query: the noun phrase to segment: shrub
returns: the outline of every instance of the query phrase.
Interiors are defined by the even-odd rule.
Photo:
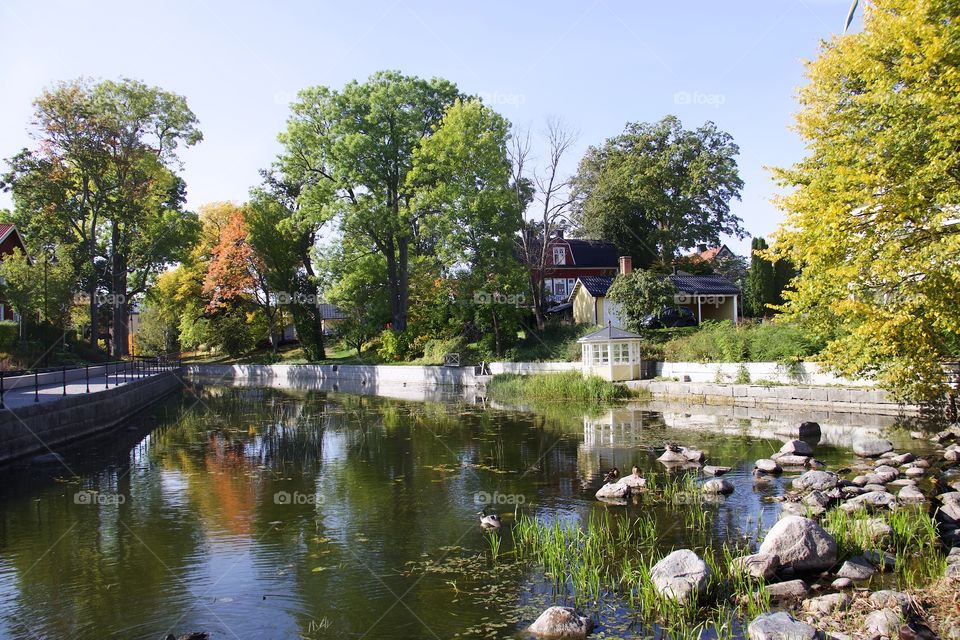
[[[8,352],[12,349],[19,337],[19,328],[17,323],[12,321],[0,321],[0,351]]]
[[[797,325],[785,323],[766,323],[759,325],[745,325],[735,326],[731,321],[703,323],[698,331],[689,335],[671,339],[663,345],[664,358],[671,361],[712,362],[796,362],[816,354],[822,346],[809,338]]]
[[[630,391],[624,386],[607,381],[597,376],[585,376],[575,371],[567,372],[535,374],[531,375],[501,374],[494,376],[488,384],[488,392],[491,397],[502,400],[558,399],[584,401],[607,401],[631,396]]]

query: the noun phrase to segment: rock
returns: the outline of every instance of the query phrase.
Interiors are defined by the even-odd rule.
[[[924,468],[916,466],[912,466],[905,469],[905,474],[907,478],[915,478],[922,477],[927,472]]]
[[[596,493],[596,497],[599,499],[623,499],[629,496],[631,492],[630,487],[618,481],[619,482],[602,485]]]
[[[828,615],[839,610],[846,610],[850,606],[852,599],[849,594],[841,593],[834,593],[805,600],[802,604],[802,609],[813,614]]]
[[[805,505],[824,508],[830,505],[832,501],[830,497],[822,491],[814,490],[802,498],[801,502]]]
[[[782,473],[782,469],[776,461],[769,459],[760,459],[755,462],[756,468],[765,473],[774,474]]]
[[[837,578],[831,582],[831,588],[836,589],[844,589],[849,588],[853,586],[853,581],[848,578]]]
[[[870,594],[869,599],[871,604],[878,609],[883,609],[885,608],[898,610],[903,614],[907,613],[911,607],[911,599],[909,595],[902,592],[890,590],[881,590]]]
[[[876,492],[880,492],[882,493],[886,492],[886,486],[883,484],[868,484],[861,488],[864,493]]]
[[[896,503],[896,496],[885,491],[872,491],[852,498],[839,507],[845,511],[851,512],[863,509],[876,509],[889,508]]]
[[[867,580],[876,572],[876,568],[870,564],[862,557],[858,557],[844,562],[840,569],[836,574],[839,578],[848,578],[852,580]]]
[[[681,447],[681,452],[687,461],[692,462],[698,463],[702,463],[705,459],[705,455],[702,451],[694,449],[690,449],[685,447]]]
[[[702,470],[704,474],[708,475],[717,476],[721,476],[729,472],[732,469],[729,467],[710,465],[705,465]]]
[[[579,615],[573,608],[555,606],[551,606],[542,613],[532,625],[528,628],[528,632],[541,637],[566,638],[585,638],[593,628],[593,622],[590,618]]]
[[[673,552],[658,562],[652,569],[650,573],[650,579],[660,594],[680,602],[684,602],[706,592],[710,571],[705,562],[691,550],[682,549]]]
[[[914,486],[905,486],[898,492],[897,496],[898,500],[903,503],[921,503],[926,501],[925,495]]]
[[[813,571],[827,569],[835,563],[837,558],[837,543],[829,533],[813,520],[799,516],[789,516],[778,521],[766,535],[759,549],[760,553],[777,555],[782,566],[789,567],[797,571]]]
[[[878,437],[865,434],[861,434],[853,438],[852,448],[855,454],[864,457],[876,457],[893,449],[893,445],[888,441]]]
[[[889,463],[901,466],[913,462],[915,458],[914,454],[908,452],[897,456],[890,457]]]
[[[666,464],[686,463],[688,460],[682,452],[678,451],[673,451],[668,449],[656,459],[659,461]]]
[[[792,484],[793,488],[802,491],[811,490],[826,491],[832,489],[837,486],[839,479],[837,475],[833,473],[825,471],[813,470],[804,473],[798,477],[793,479]]]
[[[899,471],[895,468],[888,465],[882,465],[875,468],[874,474],[880,477],[881,481],[879,484],[885,484],[890,482],[899,477]]]
[[[817,634],[816,629],[810,625],[795,619],[787,612],[777,611],[779,612],[762,614],[748,624],[748,637],[752,640],[813,640]]]
[[[800,424],[798,430],[798,434],[801,439],[807,440],[811,439],[815,440],[819,440],[821,433],[820,425],[816,422],[808,421]]]
[[[803,580],[797,579],[784,582],[774,583],[766,586],[766,590],[771,599],[779,600],[800,599],[806,597],[808,593],[807,587]]]
[[[729,481],[719,478],[715,478],[704,483],[702,487],[702,492],[710,494],[731,494],[734,490],[734,485]]]
[[[901,624],[901,616],[891,609],[881,609],[871,613],[865,618],[864,623],[865,628],[868,633],[883,636],[889,638],[896,638]]]
[[[915,479],[907,478],[902,478],[889,483],[888,482],[888,487],[916,486],[917,482]]]
[[[806,441],[795,439],[787,442],[780,448],[779,453],[785,455],[795,455],[809,457],[813,455],[813,449]]]
[[[956,462],[960,461],[960,448],[950,448],[945,451],[943,455],[945,461],[950,462]]]
[[[872,518],[864,520],[855,520],[853,524],[855,528],[865,533],[869,538],[875,542],[882,542],[889,538],[893,533],[893,529],[886,521],[881,518]]]
[[[817,518],[825,513],[826,509],[817,505],[812,505],[796,502],[784,502],[781,507],[780,519],[791,516],[800,516],[810,518]]]
[[[892,570],[895,566],[896,562],[896,558],[892,553],[884,551],[868,550],[862,554],[862,558],[874,566],[886,570]]]
[[[778,556],[770,554],[759,553],[736,558],[731,561],[730,571],[744,573],[752,577],[760,579],[769,580],[775,576],[780,566],[780,560]]]
[[[926,469],[930,467],[930,463],[926,459],[917,459],[910,465],[914,467],[918,467]]]
[[[778,455],[775,461],[782,466],[787,467],[801,467],[806,466],[810,459],[808,456],[792,455]]]
[[[631,489],[631,494],[635,490],[644,489],[647,483],[645,478],[631,474],[629,474],[620,479],[617,484],[623,484]]]

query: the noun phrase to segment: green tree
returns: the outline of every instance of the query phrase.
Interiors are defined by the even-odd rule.
[[[676,289],[669,278],[649,270],[635,270],[628,274],[617,276],[608,291],[607,297],[619,306],[621,317],[629,330],[640,332],[645,331],[641,323],[645,316],[659,312],[663,307],[674,306]]]
[[[461,95],[452,83],[439,79],[426,80],[392,71],[377,72],[364,83],[352,82],[339,91],[320,86],[303,90],[292,105],[286,131],[279,138],[284,147],[276,167],[285,182],[298,185],[296,199],[307,215],[319,222],[339,216],[342,234],[360,239],[384,257],[387,271],[386,286],[393,327],[400,331],[406,327],[409,304],[410,265],[412,254],[432,252],[433,239],[420,233],[424,217],[430,213],[416,208],[416,184],[408,180],[415,152],[424,139],[432,135],[447,109]]]
[[[32,259],[18,248],[0,262],[0,288],[4,297],[24,320],[34,322],[40,321],[65,329],[70,326],[70,312],[73,301],[75,277],[70,247],[62,245],[52,255],[46,251],[38,259]]]
[[[875,0],[864,16],[864,31],[826,41],[818,58],[807,66],[809,82],[801,91],[797,128],[810,154],[793,167],[776,170],[776,179],[790,192],[779,201],[787,216],[777,235],[771,256],[787,258],[800,270],[786,294],[785,312],[803,322],[809,332],[829,341],[821,359],[842,375],[871,377],[903,399],[939,398],[945,388],[940,361],[957,358],[960,345],[960,224],[956,215],[960,198],[960,42],[956,2],[949,0]]]
[[[676,116],[668,116],[656,123],[629,123],[623,133],[608,140],[600,147],[590,147],[581,162],[573,182],[573,218],[581,235],[613,241],[620,250],[631,255],[636,266],[647,267],[656,262],[668,267],[681,251],[703,243],[717,245],[722,235],[745,236],[740,218],[730,212],[730,202],[739,197],[743,185],[735,159],[740,151],[730,135],[717,129],[714,123],[708,122],[694,130],[685,130]]]
[[[9,161],[10,170],[1,183],[12,191],[15,205],[14,218],[31,242],[76,245],[78,258],[87,267],[79,274],[89,298],[91,344],[96,345],[99,335],[99,293],[104,286],[112,304],[113,355],[124,355],[127,347],[127,309],[130,299],[146,289],[146,282],[169,264],[181,258],[178,253],[191,230],[191,217],[182,210],[184,186],[172,169],[180,167],[176,148],[197,143],[202,137],[196,126],[196,119],[181,96],[131,80],[93,82],[85,79],[62,83],[45,92],[34,102],[34,150],[25,149]],[[127,283],[133,273],[132,289]]]
[[[751,247],[751,261],[744,291],[744,312],[747,317],[764,317],[773,311],[767,306],[777,302],[777,291],[774,265],[764,253],[769,247],[765,239],[761,237],[757,237],[752,240]]]

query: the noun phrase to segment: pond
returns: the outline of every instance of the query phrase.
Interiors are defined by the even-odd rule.
[[[654,519],[657,549],[710,547],[733,539],[749,545],[776,521],[789,475],[758,482],[750,474],[754,461],[777,451],[782,443],[762,421],[638,409],[576,411],[558,404],[531,412],[475,405],[456,398],[422,402],[335,392],[197,385],[154,406],[136,422],[106,437],[63,452],[68,468],[41,469],[24,465],[3,471],[0,486],[0,638],[162,638],[166,633],[209,632],[212,638],[381,638],[524,637],[523,630],[548,604],[578,604],[599,623],[593,637],[631,637],[656,630],[643,627],[623,598],[612,592],[598,602],[583,603],[534,561],[513,555],[514,511],[543,521],[582,524],[608,517],[623,527],[639,516]],[[735,492],[724,500],[693,508],[681,500],[608,505],[593,497],[607,468],[637,466],[648,479],[666,484],[689,474],[697,484],[704,478],[693,470],[668,473],[656,458],[670,440],[707,450],[709,464],[730,466]],[[477,513],[485,502],[503,517],[503,526],[493,541],[481,530]],[[851,459],[850,452],[826,438],[815,453],[832,468]]]

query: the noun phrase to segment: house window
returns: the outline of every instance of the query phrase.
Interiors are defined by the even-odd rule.
[[[556,279],[553,281],[554,295],[565,298],[568,294],[567,293],[567,284],[566,280],[562,279]]]
[[[614,364],[628,364],[631,362],[630,355],[630,347],[629,343],[614,343],[612,346],[612,360]]]
[[[592,358],[593,364],[608,364],[609,362],[608,344],[596,344],[591,346],[593,351]]]
[[[566,265],[566,255],[564,247],[553,247],[553,265]]]

